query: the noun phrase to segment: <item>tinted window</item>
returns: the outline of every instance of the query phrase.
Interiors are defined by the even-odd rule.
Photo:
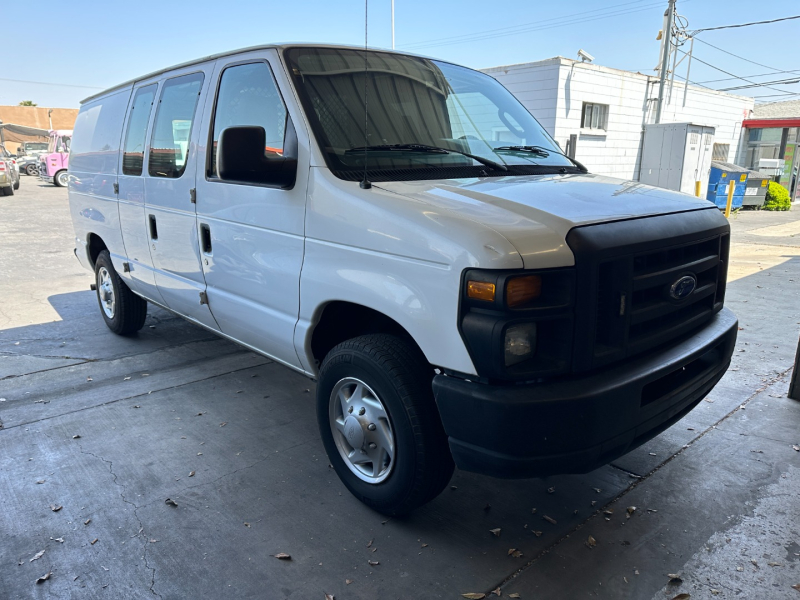
[[[264,128],[266,135],[265,154],[282,154],[283,150],[287,113],[270,68],[267,64],[260,62],[251,64],[239,65],[225,69],[221,77],[215,113],[210,161],[208,171],[210,177],[216,177],[216,153],[217,143],[221,132],[228,127],[243,126],[259,126]]]
[[[147,127],[157,88],[155,84],[137,90],[132,105],[129,118],[123,155],[123,163],[122,170],[124,175],[141,175],[143,168],[144,145]]]
[[[151,176],[177,178],[183,174],[188,158],[189,142],[192,124],[204,76],[201,72],[167,80],[163,86],[150,145],[148,171]]]

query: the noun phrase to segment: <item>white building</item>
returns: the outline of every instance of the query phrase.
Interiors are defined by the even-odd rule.
[[[659,82],[657,77],[611,68],[560,57],[540,61],[482,69],[510,90],[566,151],[571,134],[577,136],[574,156],[592,172],[627,179],[639,180],[644,124],[654,123]],[[735,163],[741,146],[742,121],[750,116],[754,106],[753,98],[719,92],[689,84],[684,105],[684,85],[676,80],[670,93],[667,81],[661,122],[688,122],[715,127],[714,159]]]

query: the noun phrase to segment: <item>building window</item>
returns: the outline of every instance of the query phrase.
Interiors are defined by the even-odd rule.
[[[727,162],[729,154],[730,148],[730,144],[715,143],[713,146],[712,156],[712,160],[715,161]]]
[[[588,129],[606,130],[608,122],[608,105],[584,102],[582,111],[581,128]]]

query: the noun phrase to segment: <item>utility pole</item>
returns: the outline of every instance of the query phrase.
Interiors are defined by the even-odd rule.
[[[664,40],[661,61],[659,88],[655,124],[661,123],[661,118],[665,84],[667,73],[672,41],[672,26],[676,0],[669,0],[667,12],[666,29],[663,34],[665,39]]]
[[[395,1],[391,0],[391,20],[392,42],[392,49],[395,50]]]

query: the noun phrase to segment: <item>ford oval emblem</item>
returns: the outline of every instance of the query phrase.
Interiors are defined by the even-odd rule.
[[[695,276],[691,275],[684,275],[671,285],[669,293],[674,300],[682,300],[688,297],[695,290],[697,283]]]

